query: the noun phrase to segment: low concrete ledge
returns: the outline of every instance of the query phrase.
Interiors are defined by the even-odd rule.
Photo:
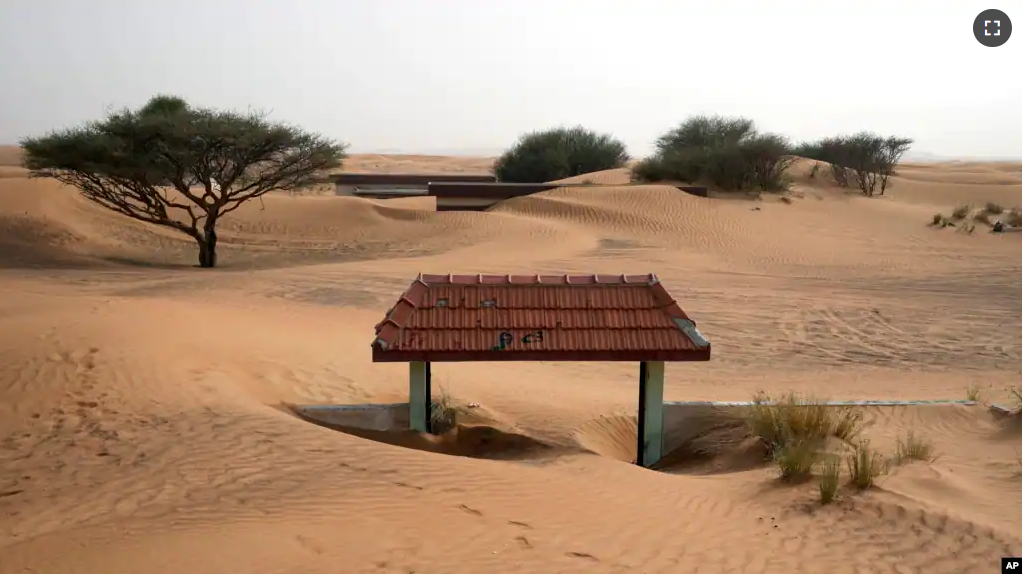
[[[317,405],[295,405],[293,408],[299,415],[312,421],[331,425],[368,430],[383,431],[407,430],[409,426],[409,403],[395,403],[388,404]]]
[[[991,411],[997,414],[1002,415],[1011,415],[1016,414],[1020,410],[1017,408],[999,404],[991,404],[989,407]]]
[[[972,405],[979,404],[975,401],[965,400],[848,400],[846,401],[825,401],[818,403],[806,403],[810,404],[822,404],[826,406],[917,406],[940,405]],[[720,407],[748,407],[758,403],[752,401],[666,401],[664,406],[697,406]],[[758,404],[769,405],[774,405],[774,401],[765,401]]]

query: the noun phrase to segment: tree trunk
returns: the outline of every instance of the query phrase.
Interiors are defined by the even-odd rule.
[[[208,216],[204,226],[203,234],[196,238],[199,246],[199,266],[202,268],[211,268],[215,267],[217,258],[216,253],[217,235],[216,237],[215,227],[216,219]]]

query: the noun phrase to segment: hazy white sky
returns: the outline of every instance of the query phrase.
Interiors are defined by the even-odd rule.
[[[764,129],[801,139],[866,129],[916,138],[915,151],[951,156],[1020,157],[1023,126],[1022,28],[1001,48],[985,48],[973,38],[972,21],[982,10],[998,6],[1023,27],[1023,3],[964,0],[811,0],[805,1],[559,0],[0,0],[0,143],[97,118],[111,106],[138,106],[155,93],[174,93],[202,106],[267,109],[278,119],[289,121],[350,143],[353,151],[377,151],[493,153],[511,144],[521,132],[576,123],[624,138],[634,156],[646,154],[654,138],[692,113],[750,116]]]

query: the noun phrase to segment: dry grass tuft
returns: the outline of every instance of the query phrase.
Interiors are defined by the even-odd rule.
[[[794,482],[806,480],[810,477],[814,466],[820,458],[819,449],[821,445],[819,441],[811,439],[796,439],[774,448],[773,459],[779,469],[781,480],[788,482]]]
[[[977,386],[970,382],[966,390],[966,400],[974,402],[980,402],[982,395],[981,389]]]
[[[462,411],[461,407],[456,406],[449,392],[445,389],[441,389],[440,396],[432,401],[430,417],[430,429],[432,434],[442,434],[452,429],[457,427],[458,416]]]
[[[836,499],[838,490],[841,470],[841,464],[840,459],[832,457],[825,461],[821,466],[821,473],[819,479],[818,488],[821,504],[828,504],[832,502]]]
[[[888,472],[889,462],[886,458],[872,448],[866,439],[858,443],[852,452],[848,455],[846,460],[851,482],[857,488],[864,490],[874,486],[877,478]]]
[[[910,431],[907,435],[905,439],[897,438],[896,453],[894,460],[895,464],[901,464],[911,461],[917,461],[932,462],[935,458],[933,445],[929,442],[915,435],[914,431]]]

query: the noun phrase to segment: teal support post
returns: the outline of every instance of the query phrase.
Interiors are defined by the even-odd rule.
[[[663,421],[664,403],[663,399],[664,385],[664,362],[641,362],[640,367],[640,380],[637,433],[637,465],[644,467],[650,467],[662,458],[663,440]]]
[[[409,423],[412,430],[423,432],[429,432],[431,397],[430,364],[426,362],[410,362],[409,367]]]

